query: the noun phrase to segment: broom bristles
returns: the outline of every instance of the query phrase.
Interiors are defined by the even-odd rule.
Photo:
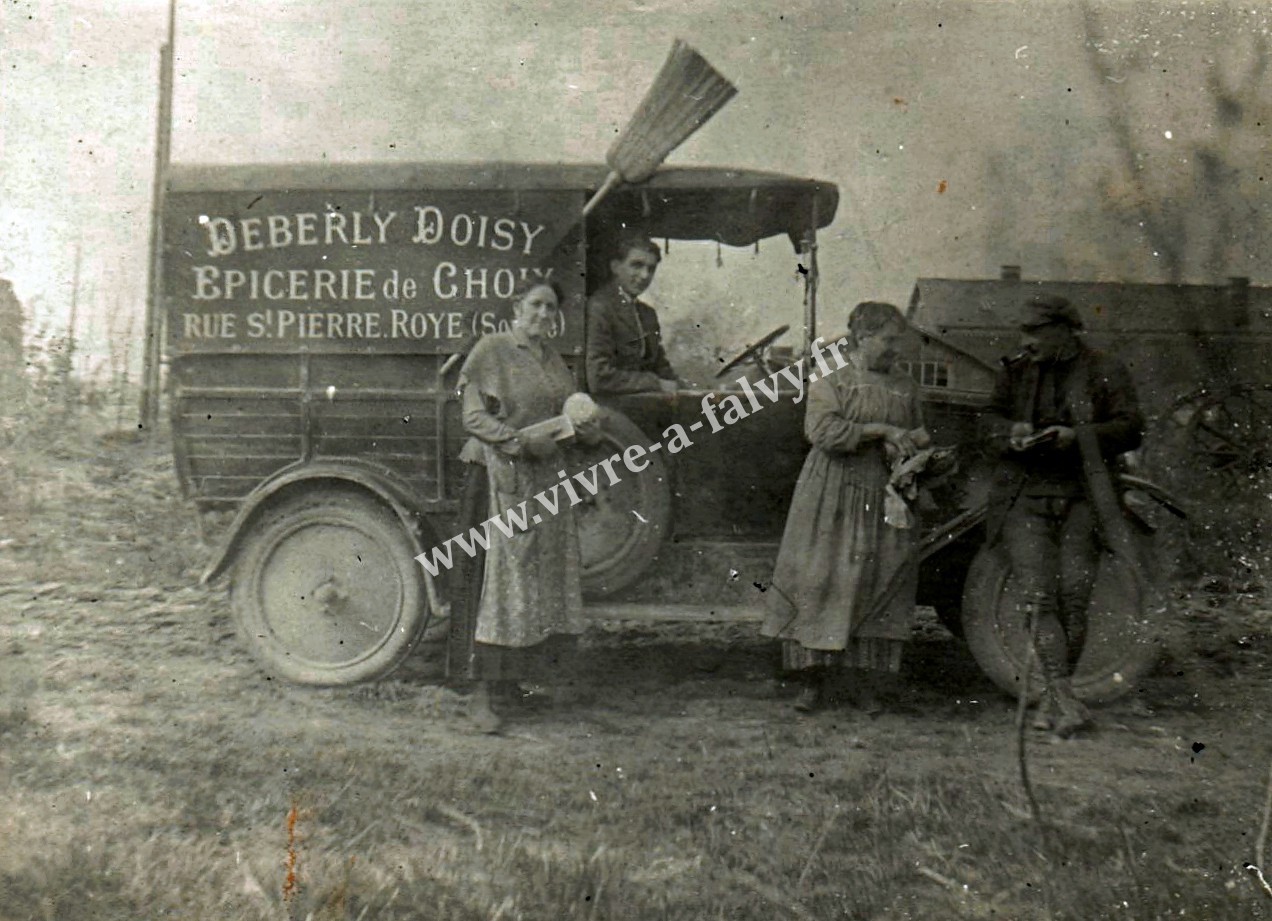
[[[626,182],[640,182],[648,178],[672,150],[690,136],[736,94],[736,88],[713,68],[698,52],[686,43],[677,38],[667,59],[630,121],[611,146],[606,158],[610,168]]]

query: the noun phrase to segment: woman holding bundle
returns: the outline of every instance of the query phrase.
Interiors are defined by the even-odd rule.
[[[457,619],[456,629],[464,633],[452,647],[467,652],[463,670],[478,682],[471,703],[471,717],[482,731],[496,732],[501,722],[494,708],[513,704],[520,694],[518,680],[529,678],[560,685],[570,667],[577,638],[583,628],[578,535],[573,509],[563,500],[556,515],[542,514],[540,520],[510,537],[488,525],[489,550],[468,568],[466,617]],[[526,431],[527,427],[560,416],[575,387],[574,377],[547,339],[558,323],[562,292],[554,283],[535,280],[520,287],[513,295],[513,322],[510,332],[489,334],[480,339],[464,363],[460,378],[464,429],[472,436],[460,456],[469,465],[461,518],[463,532],[526,501],[528,513],[536,509],[531,497],[556,485],[565,460],[552,434]],[[579,419],[584,431],[595,422]]]
[[[782,640],[783,668],[800,674],[805,684],[794,706],[805,713],[824,705],[827,673],[838,668],[898,671],[902,646],[910,633],[915,600],[917,565],[912,551],[916,530],[912,518],[884,514],[891,471],[896,460],[910,457],[931,441],[923,427],[917,382],[895,367],[906,322],[895,306],[879,302],[863,302],[849,316],[847,365],[809,384],[804,433],[812,445],[795,490],[766,603],[768,609],[762,633]]]

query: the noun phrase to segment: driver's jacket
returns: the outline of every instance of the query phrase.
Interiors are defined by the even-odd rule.
[[[587,349],[586,360],[589,389],[594,393],[622,394],[659,390],[661,380],[675,380],[676,376],[662,346],[660,326],[656,312],[647,305],[626,295],[612,281],[591,295],[587,305]]]

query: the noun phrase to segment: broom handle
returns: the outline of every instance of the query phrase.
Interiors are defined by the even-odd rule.
[[[603,198],[619,184],[622,180],[621,174],[617,171],[611,171],[606,178],[602,185],[586,204],[582,211],[582,216],[587,216]]]

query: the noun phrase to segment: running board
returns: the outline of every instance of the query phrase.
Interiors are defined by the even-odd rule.
[[[641,603],[611,603],[600,602],[585,604],[584,613],[590,620],[611,621],[724,623],[735,622],[758,622],[764,619],[765,610],[761,605],[741,605],[725,606]]]

